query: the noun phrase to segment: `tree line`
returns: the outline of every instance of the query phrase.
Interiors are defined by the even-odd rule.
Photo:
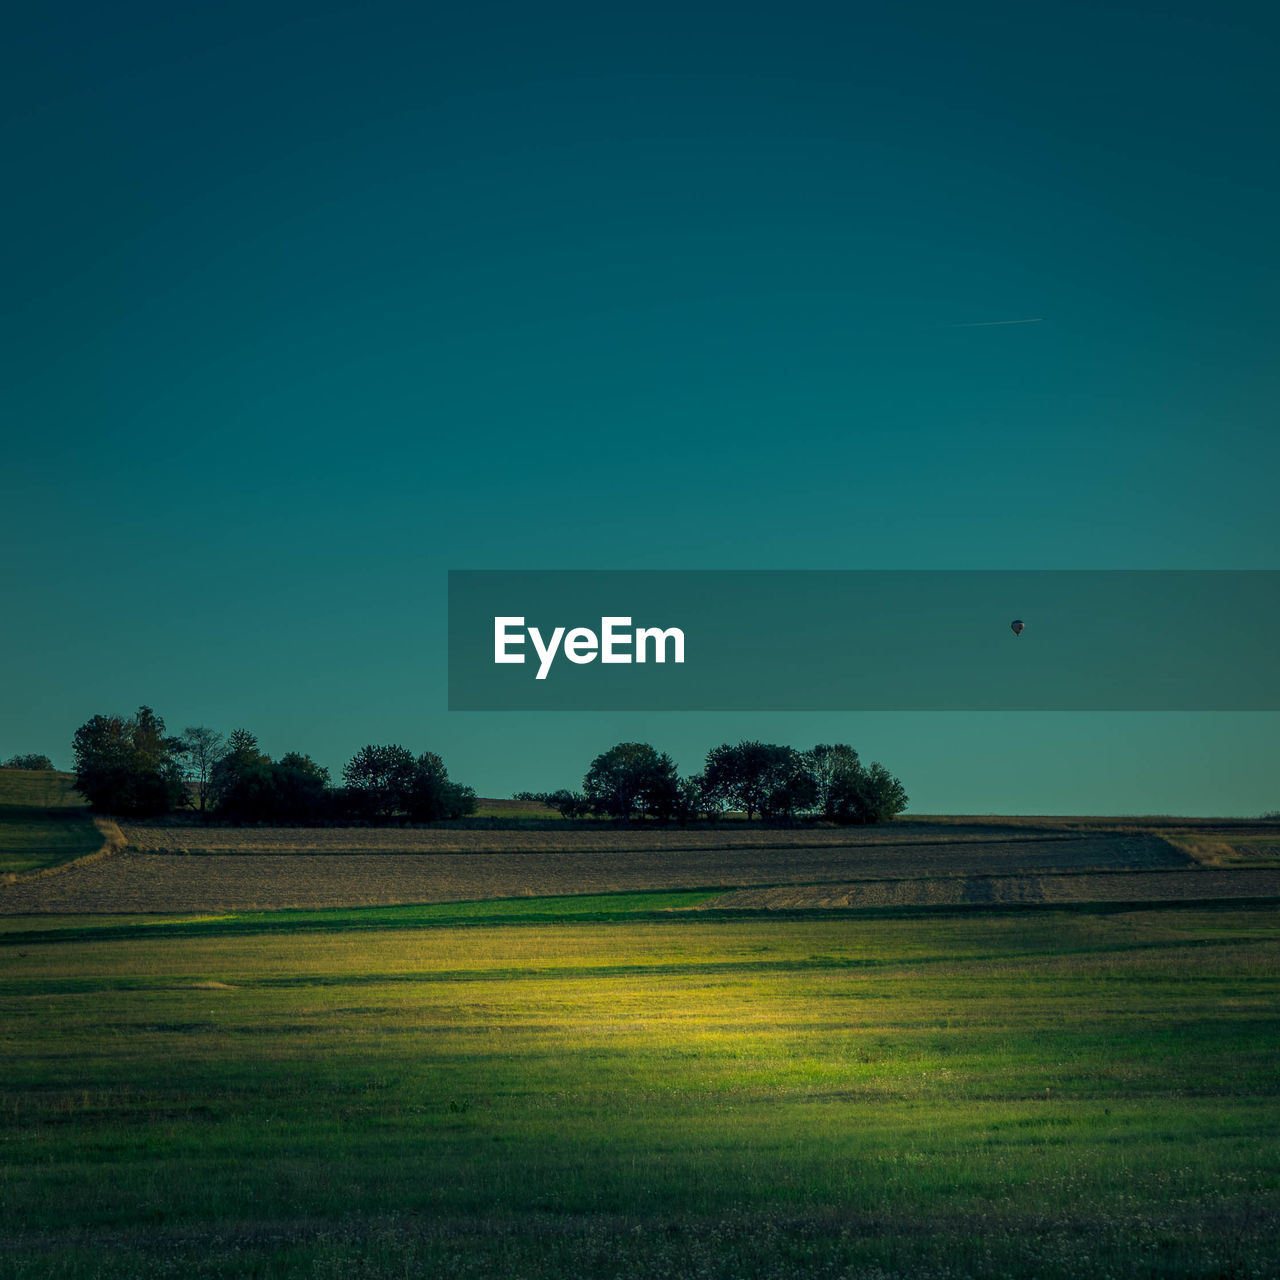
[[[417,754],[398,744],[364,746],[343,767],[341,784],[333,784],[328,770],[303,753],[289,751],[275,760],[261,750],[254,734],[241,728],[227,735],[206,726],[189,726],[179,735],[168,735],[163,719],[145,705],[131,717],[96,715],[77,729],[73,739],[76,788],[98,810],[125,816],[157,816],[184,809],[231,824],[426,823],[474,814],[477,799],[472,788],[453,782],[441,757],[431,751]],[[592,759],[579,791],[521,792],[514,798],[544,803],[566,817],[669,822],[712,821],[730,811],[774,823],[816,818],[839,823],[874,823],[891,819],[907,807],[903,785],[879,763],[864,764],[848,744],[821,744],[803,752],[784,745],[745,741],[712,748],[700,773],[681,778],[672,757],[645,743],[621,743]]]
[[[31,753],[25,754],[16,754],[0,763],[0,769],[35,770],[53,770],[53,761],[47,755]]]
[[[73,739],[75,787],[98,810],[123,816],[158,816],[186,808],[231,824],[313,825],[332,822],[427,822],[474,813],[475,791],[451,781],[440,755],[428,752],[416,755],[400,745],[366,745],[344,766],[342,785],[333,785],[328,770],[301,752],[289,752],[274,760],[260,749],[255,734],[240,728],[227,735],[206,726],[190,726],[180,735],[167,735],[163,719],[145,705],[132,717],[96,715],[77,730]]]
[[[856,750],[846,744],[821,744],[803,752],[785,745],[743,741],[735,745],[726,743],[709,750],[702,772],[682,779],[671,756],[643,743],[622,743],[593,759],[579,791],[521,792],[515,798],[545,803],[570,819],[592,816],[620,819],[647,818],[662,821],[713,820],[729,810],[773,822],[792,822],[806,817],[846,824],[888,821],[906,809],[908,797],[900,781],[878,762],[863,765]]]

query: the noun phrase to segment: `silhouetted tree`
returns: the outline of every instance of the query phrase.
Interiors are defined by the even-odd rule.
[[[31,753],[33,754],[16,754],[3,762],[0,767],[6,769],[35,770],[51,771],[54,767],[51,758],[46,755]]]
[[[475,793],[471,788],[451,782],[441,756],[427,751],[414,762],[410,781],[403,800],[405,812],[413,822],[430,822],[443,819],[454,819],[475,812]]]
[[[891,820],[906,809],[908,797],[900,781],[878,762],[874,762],[862,771],[856,804],[859,820],[865,823],[874,823]]]
[[[862,771],[857,751],[847,744],[819,744],[803,754],[809,772],[813,779],[815,787],[814,808],[825,818],[836,820],[838,806],[853,793],[854,785]]]
[[[796,752],[789,747],[752,741],[743,741],[736,745],[724,744],[708,752],[704,773],[704,787],[707,793],[721,804],[745,813],[749,821],[759,812],[766,811],[772,806],[785,808],[798,766]]]
[[[145,705],[131,718],[97,715],[76,730],[73,741],[76,777],[75,786],[94,808],[116,814],[142,816],[163,814],[180,805],[185,797],[181,766],[182,746],[180,739],[166,736],[164,721]]]
[[[209,798],[219,818],[235,823],[272,821],[274,781],[272,760],[259,749],[255,735],[244,729],[236,729],[229,735],[225,749],[210,771]]]
[[[816,802],[818,788],[804,755],[788,747],[785,759],[780,758],[773,772],[774,784],[761,803],[761,817],[766,820],[792,822],[798,815],[811,811]]]
[[[364,746],[344,767],[343,774],[347,787],[347,795],[353,809],[359,816],[384,821],[403,811],[414,778],[415,760],[411,752],[400,745],[371,745]]]
[[[712,818],[718,815],[719,806],[706,792],[704,775],[698,774],[678,781],[675,806],[673,816],[682,826],[701,817]]]
[[[584,778],[583,792],[595,813],[626,820],[636,813],[667,819],[674,812],[678,795],[678,778],[675,765],[670,756],[644,743],[621,743],[595,758]]]
[[[331,814],[333,809],[329,771],[318,765],[307,754],[288,752],[270,767],[271,821],[304,825],[325,821]]]
[[[564,789],[560,789],[550,793],[544,793],[541,797],[542,803],[557,810],[563,817],[570,819],[588,818],[592,812],[592,803],[585,794]]]
[[[188,726],[183,732],[182,739],[186,776],[193,785],[198,801],[198,810],[205,814],[211,789],[211,781],[214,768],[226,750],[226,740],[220,732],[206,726]]]
[[[268,823],[307,825],[328,820],[336,812],[328,771],[303,753],[289,752],[276,762],[259,749],[255,735],[241,728],[229,736],[226,749],[211,771],[210,794],[214,810],[219,818],[234,823]]]
[[[907,796],[900,782],[882,764],[874,763],[867,767],[861,765],[841,772],[832,780],[825,816],[839,823],[856,824],[868,824],[891,820],[907,806]]]
[[[723,815],[726,805],[724,799],[716,789],[708,784],[705,773],[699,773],[691,776],[686,782],[689,789],[686,793],[694,815],[714,822]]]

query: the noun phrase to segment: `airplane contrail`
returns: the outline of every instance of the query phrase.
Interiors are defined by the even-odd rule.
[[[973,322],[953,324],[946,327],[984,327],[1027,324],[1043,322],[1043,317],[1032,318],[982,322]]]

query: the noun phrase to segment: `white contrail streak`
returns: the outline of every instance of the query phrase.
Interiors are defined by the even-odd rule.
[[[981,322],[973,322],[953,324],[947,327],[984,327],[1027,324],[1043,322],[1043,317],[1020,319]]]

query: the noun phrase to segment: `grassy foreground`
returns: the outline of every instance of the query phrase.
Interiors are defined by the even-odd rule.
[[[20,1277],[163,1276],[1021,1276],[1272,1276],[1280,1206],[1280,938],[1273,906],[888,918],[720,919],[668,910],[693,894],[615,900],[612,916],[571,917],[553,903],[523,903],[529,922],[404,918],[337,912],[303,930],[237,932],[176,921],[121,937],[116,923],[64,920],[69,932],[10,930],[0,937],[0,1275]]]

